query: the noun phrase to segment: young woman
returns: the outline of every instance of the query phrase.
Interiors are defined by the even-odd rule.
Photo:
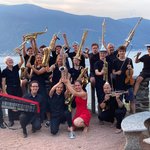
[[[84,128],[83,132],[87,132],[89,124],[91,117],[91,115],[88,109],[87,108],[87,93],[83,90],[81,81],[79,80],[75,81],[74,84],[74,89],[72,86],[69,80],[63,80],[63,81],[67,87],[69,91],[74,95],[72,96],[75,96],[76,107],[76,111],[75,115],[73,119],[73,123],[76,129],[77,128]]]

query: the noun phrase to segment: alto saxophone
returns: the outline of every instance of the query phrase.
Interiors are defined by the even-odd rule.
[[[77,80],[81,80],[81,81],[83,85],[87,85],[88,83],[88,77],[87,76],[88,68],[87,67],[82,69],[80,74],[78,78],[77,79]]]

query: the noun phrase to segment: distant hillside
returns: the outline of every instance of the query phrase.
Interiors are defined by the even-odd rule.
[[[85,16],[74,15],[59,11],[45,9],[34,5],[30,5],[24,4],[26,5],[13,5],[15,6],[0,5],[0,34],[1,32],[0,39],[0,53],[7,52],[11,52],[13,48],[20,44],[22,39],[22,35],[33,32],[43,31],[47,26],[49,31],[45,34],[38,37],[37,41],[39,47],[42,43],[48,45],[51,38],[54,33],[62,32],[66,32],[70,45],[75,40],[80,42],[83,31],[83,29],[88,28],[90,29],[85,45],[86,46],[90,47],[91,43],[95,42],[99,43],[99,38],[101,38],[101,25],[104,17],[87,16],[83,15]],[[123,19],[115,20],[110,18],[106,18],[106,30],[105,41],[114,43],[117,47],[124,42],[129,32],[137,22],[137,18]],[[143,20],[137,29],[134,37],[132,41],[133,48],[137,49],[138,48],[143,48],[145,43],[150,43],[149,39],[150,31],[148,27],[150,26],[150,20]],[[57,43],[63,43],[63,39],[60,37],[61,40]]]

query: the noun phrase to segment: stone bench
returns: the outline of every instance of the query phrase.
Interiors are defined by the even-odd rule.
[[[138,113],[128,116],[122,120],[121,127],[126,138],[126,143],[124,149],[125,150],[141,150],[141,147],[139,141],[140,135],[143,131],[147,131],[149,127],[149,122],[144,122],[147,121],[150,117],[150,112],[147,111]]]

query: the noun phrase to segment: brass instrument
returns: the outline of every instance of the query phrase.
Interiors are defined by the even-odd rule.
[[[106,51],[106,47],[105,44],[104,39],[106,28],[105,18],[102,23],[102,32],[101,45],[100,51]]]
[[[108,62],[106,61],[106,57],[104,60],[103,69],[104,73],[103,76],[103,80],[107,82],[108,82]]]
[[[115,97],[117,93],[121,95],[123,94],[127,94],[129,92],[127,91],[113,91],[107,95],[110,95],[108,96]]]
[[[64,51],[64,47],[66,46],[62,46],[62,48],[60,52],[60,56],[61,56],[63,60],[63,64],[59,69],[61,72],[61,78],[63,79],[67,79],[68,77],[68,69],[66,67],[66,53]]]
[[[28,67],[21,67],[21,70],[20,79],[23,80],[28,78]],[[33,55],[31,55],[28,60],[27,63],[30,63],[32,56]]]
[[[23,48],[24,44],[28,43],[27,42],[26,40],[20,44],[20,45],[13,50],[16,52],[19,50],[21,51]]]
[[[88,70],[87,66],[86,68],[84,68],[82,69],[80,74],[78,78],[77,79],[77,80],[81,80],[81,81],[83,85],[87,85],[89,81],[88,80],[87,74]]]
[[[70,93],[69,93],[67,98],[65,100],[65,104],[68,105],[68,111],[71,112],[72,110],[72,106],[71,106],[73,99],[73,95]]]
[[[50,54],[53,49],[54,51],[56,40],[58,39],[56,35],[57,34],[54,34],[50,42],[49,47],[46,47],[43,49],[44,53],[42,64],[44,66],[48,66],[49,62]]]
[[[79,46],[78,50],[75,57],[76,58],[80,60],[81,60],[81,54],[82,48],[85,42],[88,32],[86,29],[83,33],[80,45]]]
[[[39,32],[38,32],[31,33],[24,35],[25,41],[28,41],[32,38],[36,40],[38,35],[40,35],[46,33],[48,30],[46,27],[45,31]]]
[[[130,43],[135,33],[135,31],[138,26],[143,18],[141,16],[138,21],[134,27],[130,32],[126,40],[125,39],[125,43],[123,44],[125,47],[129,47],[128,46]]]

